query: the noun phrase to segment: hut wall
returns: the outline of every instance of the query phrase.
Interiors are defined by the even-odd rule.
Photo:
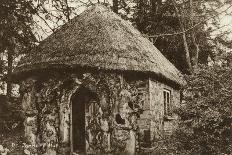
[[[46,154],[53,155],[57,153],[59,148],[59,145],[61,141],[62,137],[60,133],[63,130],[60,130],[59,125],[63,120],[59,118],[62,116],[62,113],[59,113],[60,107],[60,99],[63,95],[60,89],[58,89],[62,82],[56,79],[52,80],[53,79],[48,79],[44,81],[41,81],[37,79],[28,79],[23,81],[21,85],[20,90],[22,97],[22,104],[25,116],[25,135],[27,144],[25,148],[32,154]]]
[[[180,101],[180,91],[173,88],[165,84],[159,82],[152,79],[149,79],[149,94],[150,102],[151,108],[150,106],[151,118],[151,124],[150,129],[151,137],[151,141],[155,141],[158,140],[164,136],[167,135],[171,134],[174,129],[176,128],[177,120],[177,116],[172,113],[172,112],[175,108],[179,107]],[[166,90],[170,91],[170,104],[171,112],[167,115],[164,114],[164,96],[163,91],[164,91]]]
[[[139,145],[143,146],[144,145],[149,145],[150,141],[150,133],[148,136],[147,131],[148,133],[150,129],[151,119],[150,105],[149,90],[149,82],[148,78],[135,78],[132,80],[128,81],[129,85],[136,90],[136,94],[138,95],[138,101],[135,102],[140,103],[139,107],[140,106],[142,110],[142,111],[140,114],[138,120],[137,118],[138,132],[138,139]]]
[[[22,104],[25,116],[25,136],[27,139],[27,150],[34,154],[54,155],[59,154],[69,154],[71,149],[71,131],[70,133],[71,123],[70,117],[71,111],[71,98],[73,94],[77,92],[80,87],[85,87],[96,93],[99,96],[100,100],[99,116],[95,118],[98,123],[99,129],[95,135],[100,135],[105,137],[97,138],[103,140],[90,145],[92,145],[90,152],[97,152],[101,154],[113,152],[123,152],[127,154],[134,154],[135,152],[137,123],[137,117],[140,115],[142,106],[148,101],[147,84],[144,90],[138,91],[139,86],[142,81],[140,81],[129,83],[125,81],[123,76],[118,74],[110,74],[100,73],[96,74],[88,73],[83,74],[75,74],[65,77],[58,75],[45,79],[28,79],[22,82],[20,90],[22,97]],[[95,132],[94,127],[91,129]]]
[[[89,142],[87,152],[94,152],[99,154],[123,152],[127,154],[134,154],[136,145],[150,145],[156,140],[160,139],[164,134],[168,135],[174,130],[176,123],[176,116],[172,115],[169,120],[164,114],[164,101],[163,90],[170,90],[171,108],[179,107],[180,97],[180,91],[152,79],[136,79],[128,80],[122,75],[114,73],[107,73],[102,72],[98,73],[93,73],[73,74],[65,77],[58,75],[45,79],[27,79],[21,83],[22,105],[25,116],[25,137],[27,138],[28,150],[33,154],[55,155],[58,154],[69,154],[71,150],[71,139],[72,135],[71,128],[71,101],[72,97],[82,86],[97,94],[100,101],[98,116],[88,119],[96,122],[93,127],[88,125],[88,133],[94,133],[94,135],[102,135],[101,141]],[[93,135],[89,136],[94,140]],[[87,124],[91,124],[89,121]]]

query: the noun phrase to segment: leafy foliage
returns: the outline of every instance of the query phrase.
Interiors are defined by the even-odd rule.
[[[1,69],[0,75],[3,74],[7,74],[7,93],[9,97],[11,94],[12,88],[11,84],[11,79],[10,79],[14,64],[14,59],[19,56],[19,55],[28,51],[28,50],[35,41],[34,34],[33,36],[32,29],[32,15],[33,15],[35,11],[32,7],[32,1],[28,0],[12,0],[10,1],[6,0],[2,0],[0,3],[0,52],[1,56],[0,63],[0,71]]]
[[[230,154],[232,151],[232,147],[231,143],[232,139],[232,110],[231,112],[232,104],[232,95],[231,97],[232,89],[232,69],[228,67],[221,67],[217,66],[209,67],[201,66],[201,68],[193,75],[187,78],[189,84],[185,91],[187,91],[185,99],[186,102],[178,112],[181,119],[180,128],[177,134],[178,150],[182,151],[186,151],[190,154]]]
[[[15,46],[19,45],[23,46],[30,44],[33,39],[35,39],[30,28],[31,28],[32,20],[32,16],[35,10],[33,10],[31,1],[23,0],[14,0],[10,1],[6,0],[2,0],[0,4],[0,40],[1,40],[0,44],[1,50],[0,52],[4,52],[4,50],[9,50],[10,46]]]
[[[205,22],[201,22],[205,20],[208,15],[206,12],[206,2],[200,1],[190,1],[186,2],[182,1],[176,1],[176,5],[172,0],[162,1],[152,1],[144,0],[142,1],[138,1],[135,11],[134,18],[135,23],[139,30],[144,33],[153,38],[153,42],[156,47],[178,68],[185,73],[187,73],[186,59],[184,55],[185,52],[189,53],[192,65],[194,59],[198,59],[198,55],[200,55],[201,63],[206,63],[209,54],[210,48],[207,44],[207,39],[210,33],[204,29]],[[185,30],[186,40],[182,39],[182,35]],[[181,21],[180,23],[177,21]]]

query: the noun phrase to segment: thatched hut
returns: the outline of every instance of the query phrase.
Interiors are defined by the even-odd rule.
[[[108,8],[101,5],[95,5],[70,21],[46,39],[40,43],[38,47],[22,59],[14,72],[15,78],[21,82],[20,92],[22,97],[22,106],[25,113],[25,135],[27,139],[27,143],[32,154],[73,154],[77,153],[96,154],[115,153],[134,154],[138,145],[150,145],[161,136],[171,132],[175,122],[172,115],[172,109],[179,106],[180,98],[180,88],[185,82],[181,74],[160,52],[157,48],[128,22],[122,19]]]

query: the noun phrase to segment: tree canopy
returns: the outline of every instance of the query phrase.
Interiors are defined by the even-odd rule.
[[[34,34],[32,32],[32,28],[31,26],[33,21],[32,16],[33,15],[35,10],[32,7],[32,1],[22,0],[12,0],[10,1],[6,0],[2,0],[0,3],[0,53],[2,56],[0,60],[0,66],[1,73],[2,75],[7,74],[7,93],[10,97],[12,89],[11,74],[11,73],[13,69],[13,63],[15,62],[14,59],[25,52],[29,50],[28,49],[32,45],[35,40]]]

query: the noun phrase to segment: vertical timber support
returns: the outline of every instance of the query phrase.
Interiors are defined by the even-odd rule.
[[[29,152],[30,150],[31,155],[37,155],[37,149],[38,139],[37,135],[38,131],[38,112],[36,108],[36,101],[35,94],[36,96],[35,84],[36,80],[34,79],[28,79],[22,83],[21,87],[21,91],[23,95],[22,98],[22,107],[24,112],[25,118],[24,124],[25,128],[25,133],[26,141],[28,146],[27,148]]]
[[[69,90],[64,90],[62,93],[62,95],[60,103],[60,112],[59,110],[60,118],[60,127],[59,125],[60,130],[60,134],[61,142],[60,146],[59,151],[61,154],[70,154],[73,150],[72,132],[72,108],[71,101],[72,95],[76,92],[80,85],[79,84],[81,83],[78,83],[73,89]]]
[[[124,154],[129,155],[135,155],[136,153],[136,127],[137,121],[136,123],[137,117],[135,114],[130,114],[132,115],[130,119],[130,127],[129,134],[129,138],[126,143],[126,147],[124,153]]]

